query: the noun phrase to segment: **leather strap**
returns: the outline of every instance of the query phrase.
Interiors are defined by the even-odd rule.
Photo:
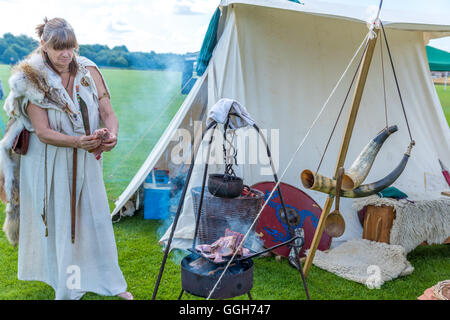
[[[75,241],[75,237],[76,215],[76,193],[77,167],[77,148],[73,148],[73,174],[72,185],[71,206],[71,235],[72,243],[76,242]]]
[[[88,108],[85,102],[81,97],[79,93],[79,85],[76,85],[77,99],[79,104],[80,110],[82,117],[84,127],[86,135],[90,135],[91,134],[89,118],[89,113]]]
[[[77,169],[77,148],[73,148],[73,175],[72,184],[71,207],[71,235],[72,243],[76,242],[75,241],[76,213],[76,191]],[[77,98],[82,116],[83,123],[86,135],[90,135],[89,112],[86,104],[80,96],[79,91],[79,85],[76,85]]]
[[[45,143],[44,168],[44,191],[43,208],[43,212],[41,216],[43,220],[43,222],[45,226],[45,237],[48,237],[48,232],[47,213],[47,201],[48,195],[47,166],[47,149],[48,145],[46,144]]]

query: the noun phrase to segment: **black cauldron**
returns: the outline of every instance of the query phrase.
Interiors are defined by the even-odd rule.
[[[211,194],[215,196],[226,198],[233,198],[237,197],[241,195],[244,188],[243,180],[242,178],[226,174],[209,174],[208,181],[208,189]]]

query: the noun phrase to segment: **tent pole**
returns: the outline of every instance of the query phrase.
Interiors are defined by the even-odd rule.
[[[336,178],[338,169],[344,166],[344,164],[352,134],[355,122],[359,108],[365,85],[377,39],[379,34],[380,29],[375,29],[376,36],[372,39],[368,39],[368,44],[366,49],[358,76],[356,87],[353,95],[351,107],[346,126],[335,169],[334,175]],[[326,219],[330,211],[334,201],[334,196],[330,195],[327,198],[322,211],[318,225],[315,232],[313,240],[304,265],[304,274],[307,276],[323,233]]]

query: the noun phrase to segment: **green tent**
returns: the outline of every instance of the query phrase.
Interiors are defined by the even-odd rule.
[[[429,63],[430,71],[450,71],[450,52],[444,51],[430,46],[426,46],[426,51],[428,58]]]

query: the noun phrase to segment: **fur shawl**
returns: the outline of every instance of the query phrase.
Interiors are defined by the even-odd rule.
[[[6,216],[3,229],[10,243],[16,247],[19,237],[19,216],[20,212],[19,199],[20,199],[19,192],[20,156],[11,151],[12,146],[18,134],[25,128],[30,132],[34,132],[31,122],[25,111],[28,102],[38,105],[44,108],[63,111],[67,104],[63,97],[63,90],[65,90],[58,75],[45,64],[40,53],[34,53],[15,67],[9,80],[10,92],[4,104],[4,109],[10,118],[4,135],[0,142],[0,200],[6,204]],[[86,72],[85,65],[95,65],[88,59],[81,57],[76,57],[82,71]]]

